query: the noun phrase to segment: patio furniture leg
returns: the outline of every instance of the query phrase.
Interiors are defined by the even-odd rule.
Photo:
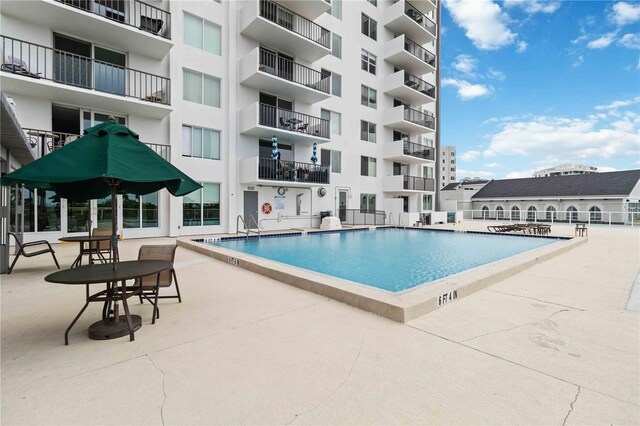
[[[179,288],[178,283],[177,277],[175,272],[176,271],[172,269],[171,274],[172,272],[175,283],[177,292],[178,299],[180,304],[182,302]]]
[[[54,252],[52,251],[51,253],[55,263],[58,269],[60,269],[60,267]]]
[[[8,273],[9,275],[12,271],[18,259],[22,254],[22,249],[19,249],[18,252],[15,257],[11,265],[8,270]]]
[[[158,274],[157,277],[157,282],[155,292],[154,313],[152,321],[152,324],[155,324],[156,317],[158,320],[159,318],[158,297],[159,291],[160,278],[160,274]]]
[[[134,335],[134,331],[132,319],[130,314],[127,302],[126,289],[126,282],[122,280],[122,286],[121,293],[122,301],[129,330],[130,337],[130,341],[134,341],[135,339]]]
[[[90,299],[89,292],[89,286],[87,283],[86,288],[86,299],[85,304],[71,323],[68,327],[65,332],[65,345],[68,345],[68,335],[70,331],[75,324],[84,312],[88,306],[90,302],[89,297]]]
[[[111,306],[113,294],[111,283],[107,283],[106,288],[107,292],[107,296],[103,306],[102,318],[106,320],[109,316],[111,311]]]

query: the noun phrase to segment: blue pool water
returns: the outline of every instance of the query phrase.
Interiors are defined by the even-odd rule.
[[[260,238],[216,241],[210,244],[269,259],[302,268],[393,292],[398,292],[469,269],[502,259],[558,241],[554,238],[535,238],[522,236],[443,232],[422,230],[379,229],[374,231],[365,231],[317,234],[272,238]]]

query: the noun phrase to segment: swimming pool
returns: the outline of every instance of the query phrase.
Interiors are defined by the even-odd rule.
[[[274,238],[260,238],[221,240],[208,243],[217,246],[260,257],[392,292],[399,292],[467,270],[556,242],[558,238],[549,238],[478,233],[448,232],[429,230],[411,230],[388,228],[379,228],[374,230],[328,233],[310,233],[305,235],[285,236]]]

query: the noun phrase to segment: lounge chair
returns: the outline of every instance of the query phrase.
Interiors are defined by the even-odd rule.
[[[145,16],[141,16],[140,19],[141,24],[139,28],[144,31],[159,35],[163,25],[163,21],[160,19],[155,19]]]
[[[26,62],[19,58],[9,55],[8,55],[4,64],[2,65],[1,69],[5,71],[30,77],[40,79],[41,77],[41,73],[34,73],[30,72],[29,68]]]
[[[149,95],[144,97],[144,101],[145,100],[156,103],[160,103],[164,102],[165,94],[164,88],[163,90],[160,90],[156,91]]]
[[[142,304],[144,298],[154,306],[152,324],[155,324],[155,319],[159,317],[158,299],[175,298],[181,303],[181,297],[177,278],[173,264],[177,245],[144,245],[139,248],[138,260],[163,260],[171,262],[171,269],[160,272],[159,274],[147,276],[136,280],[135,286],[139,287],[139,295],[140,301]],[[177,294],[172,296],[159,296],[160,288],[170,287],[174,279]]]
[[[13,236],[15,240],[18,247],[18,250],[12,263],[8,270],[8,274],[11,273],[17,261],[20,256],[29,257],[33,257],[47,253],[51,253],[51,254],[58,269],[60,269],[59,264],[55,255],[55,252],[48,241],[44,240],[40,240],[27,243],[23,243],[20,237],[15,233],[9,231],[9,235]],[[25,249],[32,247],[39,246],[37,245],[47,246],[47,248],[43,248],[32,252],[26,252]]]

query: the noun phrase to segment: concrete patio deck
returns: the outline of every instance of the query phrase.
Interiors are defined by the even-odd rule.
[[[20,259],[13,275],[1,277],[1,423],[6,424],[554,424],[640,424],[640,313],[625,309],[640,263],[640,230],[590,227],[589,242],[407,324],[394,322],[181,248],[177,252],[176,267],[184,302],[162,301],[159,321],[151,326],[151,306],[132,301],[132,311],[144,320],[134,343],[125,338],[108,341],[88,340],[87,327],[100,317],[100,306],[92,304],[70,334],[70,346],[64,346],[63,331],[84,302],[84,288],[43,283],[43,277],[55,269],[51,258]],[[141,244],[160,244],[173,239],[123,240],[121,258],[134,259]],[[77,245],[56,245],[62,267],[68,267],[77,253]],[[444,226],[459,229],[486,229],[486,223],[480,221]],[[572,235],[573,228],[554,225],[554,235]]]

